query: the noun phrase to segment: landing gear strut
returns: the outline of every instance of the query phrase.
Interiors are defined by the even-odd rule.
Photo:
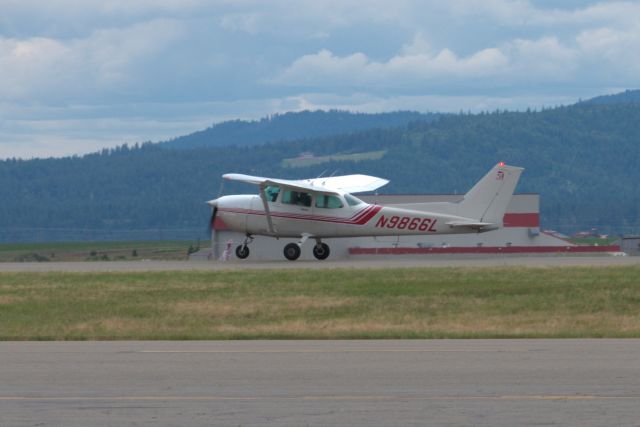
[[[253,237],[249,235],[247,235],[244,240],[244,241],[241,245],[237,246],[235,251],[236,255],[239,259],[246,259],[249,255],[250,251],[249,250],[248,244],[249,244],[253,241]]]

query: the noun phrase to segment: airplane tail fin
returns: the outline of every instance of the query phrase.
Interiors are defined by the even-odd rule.
[[[462,216],[475,219],[483,223],[491,223],[501,227],[505,213],[521,174],[524,169],[519,167],[505,165],[503,161],[495,166],[479,181],[466,193],[463,200],[459,202],[458,213]]]

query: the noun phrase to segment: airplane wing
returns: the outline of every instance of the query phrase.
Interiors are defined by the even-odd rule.
[[[318,185],[314,185],[307,180],[289,180],[260,177],[234,173],[224,174],[223,179],[238,181],[263,186],[272,185],[276,185],[290,188],[303,191],[312,191],[333,194],[339,194],[339,192],[334,189],[326,188]]]
[[[385,185],[389,182],[388,180],[371,176],[358,174],[301,180],[287,180],[253,176],[241,174],[231,173],[222,175],[224,179],[233,180],[259,185],[279,185],[306,191],[313,191],[334,194],[339,194],[340,192],[353,193],[372,191]]]
[[[373,191],[389,183],[389,181],[385,179],[361,174],[355,174],[351,175],[337,176],[304,180],[307,182],[324,187],[340,190],[347,193],[355,193]]]

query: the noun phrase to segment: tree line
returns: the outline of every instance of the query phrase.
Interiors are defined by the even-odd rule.
[[[464,193],[498,161],[526,167],[517,191],[541,193],[542,225],[564,231],[594,227],[611,232],[639,226],[640,105],[632,103],[579,103],[574,105],[537,111],[442,115],[436,120],[414,120],[400,127],[377,128],[320,137],[247,145],[234,145],[177,149],[161,144],[127,145],[87,155],[56,159],[8,160],[0,161],[0,229],[41,228],[85,228],[110,230],[182,228],[206,231],[210,211],[205,202],[220,195],[222,173],[233,172],[297,179],[327,174],[365,173],[390,179],[391,183],[379,191],[386,193]],[[317,156],[387,150],[381,160],[335,161],[304,167],[286,167],[281,160],[309,152]],[[226,183],[222,193],[255,192],[253,187],[235,183]]]

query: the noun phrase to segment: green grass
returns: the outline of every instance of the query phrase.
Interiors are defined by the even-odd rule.
[[[0,262],[38,261],[42,262],[51,261],[76,261],[109,260],[170,259],[176,260],[181,259],[186,259],[189,247],[195,248],[199,243],[191,241],[115,241],[113,242],[72,242],[26,243],[8,243],[0,244]],[[201,244],[207,246],[208,241]]]
[[[640,267],[610,267],[570,268],[449,268],[365,270],[352,269],[319,270],[116,273],[0,273],[0,340],[214,339],[301,338],[466,338],[513,337],[640,337]]]
[[[319,156],[300,158],[293,158],[283,159],[282,164],[283,167],[305,167],[325,163],[332,161],[352,161],[375,160],[379,160],[386,154],[387,150],[378,150],[380,151],[375,151],[347,154],[336,154],[325,156]]]

